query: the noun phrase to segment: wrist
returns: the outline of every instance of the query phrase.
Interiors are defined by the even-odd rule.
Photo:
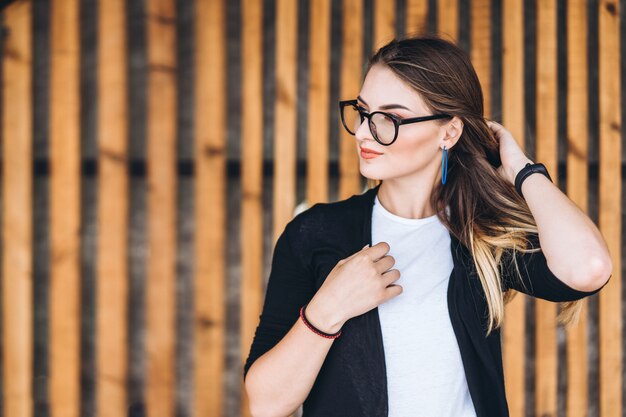
[[[313,298],[307,305],[305,315],[307,320],[315,327],[323,332],[332,334],[338,332],[342,327],[345,321],[337,316],[335,312],[328,308],[318,299]]]
[[[533,188],[536,187],[532,184],[537,184],[532,181],[543,181],[541,178],[542,177],[549,182],[548,178],[543,175],[532,175],[535,174],[541,174],[538,172],[533,172],[526,177],[522,183],[520,187],[520,190],[522,197],[526,197],[524,193],[525,188],[528,184],[530,182],[529,188]],[[540,179],[537,180],[536,178],[540,178]]]
[[[517,175],[528,163],[533,164],[535,163],[531,160],[527,158],[523,158],[518,161],[516,161],[511,165],[509,169],[510,181],[513,184],[515,184],[515,180],[517,176]]]

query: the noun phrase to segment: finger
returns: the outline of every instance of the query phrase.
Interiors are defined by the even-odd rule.
[[[385,295],[385,299],[383,302],[388,300],[396,296],[401,294],[403,291],[403,287],[397,284],[392,284],[386,288]]]
[[[389,255],[385,255],[378,260],[379,261],[374,262],[374,265],[378,273],[382,274],[383,273],[391,268],[392,268],[395,263],[395,258],[392,257],[394,256]]]
[[[497,131],[499,130],[504,127],[500,124],[496,122],[492,121],[488,121],[487,123],[490,128],[494,131]]]
[[[386,287],[387,286],[391,285],[395,282],[401,277],[401,272],[397,269],[390,269],[382,274],[381,277]]]
[[[382,241],[372,246],[366,251],[369,258],[373,261],[377,261],[384,256],[389,252],[390,248],[389,243]]]

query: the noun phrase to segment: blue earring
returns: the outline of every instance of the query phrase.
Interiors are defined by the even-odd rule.
[[[448,162],[448,152],[445,146],[446,145],[444,145],[442,157],[442,184],[446,183],[447,176]],[[444,161],[445,163],[445,169],[444,166]]]

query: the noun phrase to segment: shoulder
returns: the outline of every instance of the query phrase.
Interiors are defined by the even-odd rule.
[[[365,207],[364,194],[355,194],[345,199],[329,202],[318,202],[309,207],[305,202],[299,205],[300,209],[296,209],[296,214],[288,224],[288,227],[293,230],[289,233],[306,232],[311,232],[320,227],[324,229],[330,227],[334,227],[342,225],[347,225],[346,221],[350,219],[361,218]]]
[[[341,248],[352,248],[355,240],[360,238],[367,206],[364,194],[356,194],[344,199],[330,202],[319,202],[300,210],[287,224],[285,230],[296,253],[303,254],[309,254],[317,249],[330,247]]]

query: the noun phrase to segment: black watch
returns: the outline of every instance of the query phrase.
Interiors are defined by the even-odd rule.
[[[521,186],[524,180],[530,175],[534,173],[540,173],[544,175],[552,182],[553,182],[545,166],[541,163],[536,163],[534,164],[528,163],[517,173],[515,180],[515,187],[518,193],[523,197]]]

